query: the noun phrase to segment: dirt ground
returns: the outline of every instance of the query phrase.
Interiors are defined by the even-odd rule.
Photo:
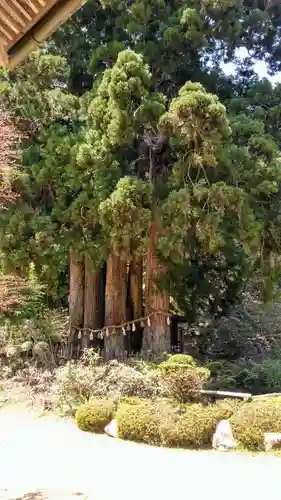
[[[224,499],[249,498],[271,500],[278,498],[278,491],[281,486],[281,458],[207,452],[196,452],[155,448],[85,433],[79,431],[71,420],[65,420],[49,416],[43,416],[20,407],[7,407],[0,409],[0,500],[44,500],[68,500],[72,499],[91,500],[144,500],[199,499]]]

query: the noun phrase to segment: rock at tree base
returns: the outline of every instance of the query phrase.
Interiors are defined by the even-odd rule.
[[[281,433],[265,433],[264,436],[264,447],[265,451],[269,451],[275,448],[281,448]]]
[[[106,426],[104,430],[106,434],[110,436],[111,437],[117,438],[118,437],[117,428],[117,421],[114,419]]]
[[[231,426],[228,420],[222,420],[217,424],[216,431],[213,437],[212,446],[215,449],[219,451],[227,451],[233,449],[237,446],[237,444],[233,436]]]

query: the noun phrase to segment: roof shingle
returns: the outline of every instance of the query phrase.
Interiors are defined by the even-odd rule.
[[[35,32],[37,24],[46,19],[46,22],[51,20],[53,26],[57,26],[73,14],[84,2],[83,0],[0,0],[0,66],[7,66],[7,52],[25,37],[29,35],[35,39]],[[40,38],[39,43],[44,42]],[[58,21],[54,24],[54,19]]]

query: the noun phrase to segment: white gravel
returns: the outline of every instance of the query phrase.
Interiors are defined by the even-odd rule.
[[[65,500],[73,499],[104,500],[177,500],[183,499],[201,500],[230,500],[235,499],[274,500],[279,498],[281,483],[281,459],[274,457],[255,456],[236,454],[160,449],[121,441],[104,436],[96,436],[79,431],[73,422],[49,417],[38,418],[35,414],[5,408],[0,410],[0,500],[38,499]]]

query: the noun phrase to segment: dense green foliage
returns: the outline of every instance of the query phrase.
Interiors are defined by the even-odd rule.
[[[105,426],[109,423],[112,418],[114,411],[114,407],[113,403],[107,400],[103,400],[92,400],[79,407],[76,413],[76,421],[77,425],[81,430],[85,431],[89,431],[97,433],[103,433]]]
[[[222,404],[203,406],[199,404],[185,405],[183,404],[179,405],[166,400],[161,400],[154,402],[149,401],[137,402],[133,404],[121,403],[117,411],[116,416],[118,432],[118,436],[124,439],[151,444],[171,447],[192,448],[198,448],[211,443],[213,433],[219,420],[230,418],[238,409],[237,405],[227,401]]]
[[[207,384],[210,389],[225,390],[235,390],[247,392],[251,394],[268,394],[280,391],[281,364],[279,359],[265,359],[259,362],[255,361],[242,361],[234,363],[227,363],[213,362],[206,364],[211,373],[211,377]]]
[[[236,439],[238,439],[240,444],[249,449],[254,450],[259,450],[263,449],[264,443],[264,433],[273,432],[280,432],[281,409],[280,398],[273,398],[260,401],[249,403],[242,406],[237,413],[232,416],[231,421]]]

